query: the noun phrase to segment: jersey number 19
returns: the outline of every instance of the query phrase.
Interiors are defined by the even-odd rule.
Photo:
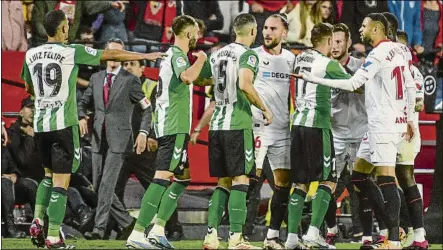
[[[45,96],[44,89],[44,83],[53,89],[50,95],[50,97],[58,96],[57,95],[60,90],[62,82],[62,71],[60,65],[56,63],[51,63],[47,64],[44,68],[42,63],[39,63],[34,66],[33,73],[34,75],[37,79],[39,91],[39,95],[42,97]]]

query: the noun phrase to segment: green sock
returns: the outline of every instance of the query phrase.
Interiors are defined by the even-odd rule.
[[[230,228],[230,232],[237,233],[241,233],[243,225],[245,224],[247,212],[246,201],[246,195],[247,195],[246,191],[237,190],[233,189],[230,194],[228,205],[229,214]]]
[[[52,189],[52,179],[48,178],[44,178],[40,183],[37,190],[36,197],[36,202],[34,212],[34,219],[39,218],[41,223],[42,223],[48,206],[51,195]]]
[[[59,187],[55,187],[52,192],[48,209],[49,224],[48,227],[48,236],[54,237],[58,237],[59,235],[60,226],[63,221],[65,214],[66,210],[67,196],[67,190]]]
[[[134,230],[140,232],[144,232],[146,227],[149,225],[157,212],[162,196],[166,189],[166,187],[156,183],[151,183],[146,191],[142,200],[142,203],[138,218],[135,225]]]
[[[229,195],[229,193],[223,189],[221,188],[216,188],[209,202],[208,221],[208,227],[211,227],[217,229],[221,221],[225,207],[226,199]]]
[[[299,189],[295,189],[290,198],[288,206],[288,232],[291,233],[297,233],[302,217],[302,214],[305,200],[307,193]]]
[[[171,185],[170,185],[168,189],[163,193],[159,208],[157,217],[155,221],[155,224],[160,225],[164,227],[166,223],[176,209],[178,204],[177,205],[177,200],[179,196],[183,193],[187,186],[189,182],[185,183],[175,182]]]
[[[328,209],[328,205],[330,201],[331,197],[331,193],[321,188],[318,188],[314,199],[312,203],[312,216],[310,225],[319,228],[323,222]]]

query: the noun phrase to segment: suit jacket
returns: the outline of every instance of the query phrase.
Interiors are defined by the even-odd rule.
[[[134,137],[132,134],[132,116],[134,109],[134,105],[140,105],[139,102],[145,98],[139,79],[124,69],[120,69],[120,71],[115,78],[110,90],[109,99],[106,108],[104,104],[104,83],[106,75],[106,70],[98,72],[92,75],[90,79],[89,86],[80,100],[78,106],[79,118],[86,117],[86,111],[88,107],[93,105],[94,109],[94,118],[92,136],[92,151],[96,153],[100,152],[101,142],[102,139],[106,139],[110,150],[115,153],[128,153],[133,151],[134,141]],[[151,106],[143,110],[142,108],[140,127],[139,131],[149,134],[151,124],[152,112]],[[105,123],[106,134],[106,138],[102,138],[102,133],[103,123]]]

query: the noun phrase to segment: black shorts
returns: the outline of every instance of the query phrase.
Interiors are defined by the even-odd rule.
[[[291,132],[291,179],[293,183],[306,184],[315,181],[326,181],[337,182],[337,176],[335,168],[335,156],[332,133],[330,129],[325,129],[300,126],[293,126]]]
[[[250,176],[254,176],[255,174],[254,139],[252,130],[227,130],[223,131],[211,130],[209,133],[209,153],[210,175],[212,177],[233,177],[245,175]]]
[[[62,174],[68,174],[77,172],[80,162],[81,157],[79,137],[79,129],[78,125],[74,125],[61,130],[46,132],[41,132],[35,133],[35,138],[42,160],[44,167],[51,169],[53,173]]]
[[[168,135],[158,138],[158,150],[156,159],[155,164],[155,169],[162,171],[168,171],[174,173],[174,175],[183,175],[185,168],[189,168],[187,156],[187,152],[188,144],[190,138],[189,134],[176,134],[174,135]]]

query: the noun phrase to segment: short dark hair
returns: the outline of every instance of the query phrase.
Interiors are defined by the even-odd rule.
[[[342,23],[338,23],[338,24],[333,25],[333,32],[344,32],[345,36],[345,38],[347,41],[350,37],[350,32],[349,28],[346,24]]]
[[[333,26],[331,24],[327,23],[319,23],[314,26],[311,32],[311,42],[315,48],[315,46],[316,46],[326,38],[328,37],[332,37],[333,30]]]
[[[288,30],[289,28],[289,24],[287,15],[283,13],[276,13],[278,14],[274,14],[270,16],[274,18],[279,18],[281,21],[285,29]]]
[[[188,15],[182,15],[174,18],[172,25],[172,30],[175,36],[179,35],[188,27],[196,24],[196,20],[192,17]]]
[[[81,25],[79,28],[78,35],[80,36],[82,34],[92,34],[93,32],[92,28],[86,25]]]
[[[124,47],[125,45],[123,41],[121,39],[117,38],[112,38],[108,40],[105,47],[106,49],[110,43],[115,43],[120,44]]]
[[[401,30],[397,30],[396,32],[398,39],[403,39],[407,42],[409,41],[408,36],[408,35],[405,31]]]
[[[392,39],[396,37],[396,33],[399,27],[399,23],[397,17],[393,14],[389,12],[383,12],[382,15],[387,19],[388,23],[388,32],[390,36],[391,40]]]
[[[241,13],[243,14],[239,14],[234,20],[233,25],[234,31],[236,31],[236,33],[246,26],[246,25],[254,23],[256,24],[256,20],[254,16],[252,14],[246,13]]]
[[[381,23],[384,29],[384,33],[387,34],[388,34],[388,27],[389,27],[387,18],[382,14],[378,13],[371,13],[366,16],[372,20],[372,21]]]
[[[57,31],[58,28],[63,21],[66,20],[66,16],[64,12],[61,10],[52,10],[45,14],[44,18],[43,23],[44,28],[48,36],[53,37],[56,35]]]

